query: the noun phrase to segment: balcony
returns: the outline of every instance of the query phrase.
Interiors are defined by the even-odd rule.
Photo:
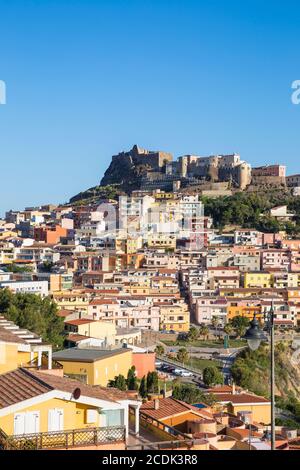
[[[92,428],[79,429],[53,432],[45,432],[34,434],[28,434],[12,436],[7,436],[0,428],[0,450],[35,450],[58,449],[68,449],[86,447],[95,447],[107,444],[111,445],[119,443],[125,443],[126,435],[126,431],[125,426],[110,426],[112,427]]]

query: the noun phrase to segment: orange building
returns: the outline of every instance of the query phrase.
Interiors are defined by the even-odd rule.
[[[261,306],[259,305],[255,306],[239,305],[228,305],[227,310],[227,319],[228,321],[235,317],[240,316],[247,318],[252,321],[254,315],[255,313],[258,319],[258,320],[262,319],[262,315]]]
[[[134,352],[132,355],[132,362],[136,369],[136,375],[139,379],[148,374],[148,372],[152,372],[155,371],[155,353],[151,352],[146,353]]]
[[[48,244],[55,244],[59,243],[61,238],[66,237],[67,237],[68,233],[68,229],[62,227],[58,225],[51,227],[35,227],[34,230],[34,237],[35,241],[40,242],[44,242]]]

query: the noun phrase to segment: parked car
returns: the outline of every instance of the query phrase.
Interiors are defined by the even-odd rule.
[[[194,375],[192,372],[188,371],[181,371],[179,375],[182,377],[193,377]]]
[[[162,366],[162,362],[158,361],[155,362],[155,367],[157,368],[161,368]]]

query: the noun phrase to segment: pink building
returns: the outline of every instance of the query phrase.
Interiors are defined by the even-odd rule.
[[[291,253],[289,250],[281,249],[266,249],[262,250],[261,259],[262,270],[267,270],[270,268],[281,268],[290,269],[291,259]]]

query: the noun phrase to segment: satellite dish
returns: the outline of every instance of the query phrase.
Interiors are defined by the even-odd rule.
[[[80,398],[81,394],[81,390],[80,388],[76,388],[73,392],[73,396],[75,400],[78,400]]]

